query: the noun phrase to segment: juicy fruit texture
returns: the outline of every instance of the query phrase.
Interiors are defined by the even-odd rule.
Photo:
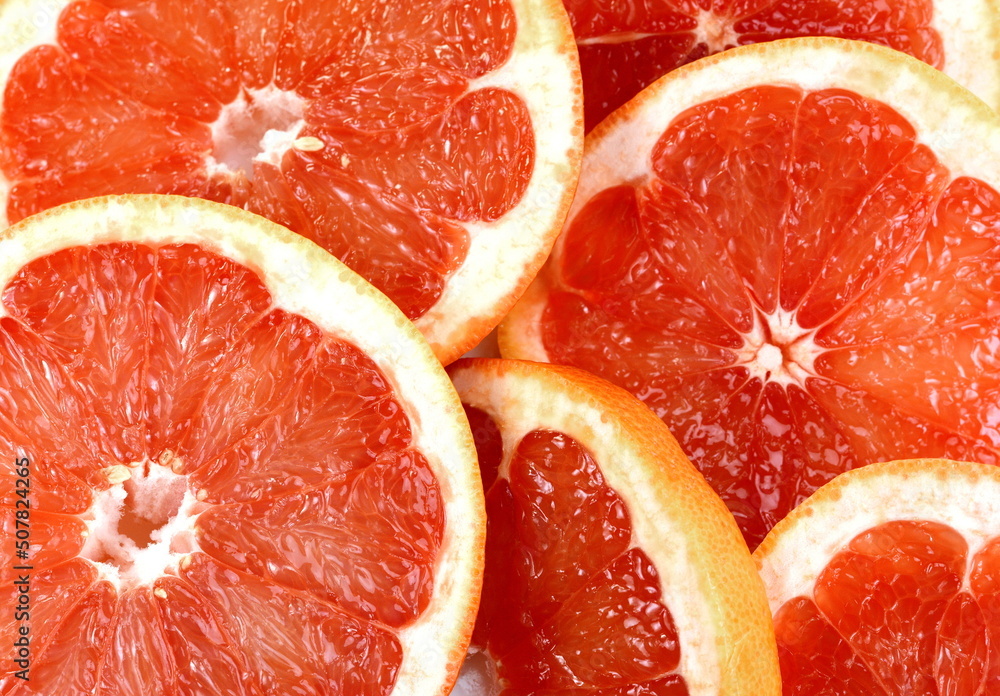
[[[992,647],[1000,637],[1000,537],[990,539],[980,548],[971,550],[965,538],[946,523],[922,521],[892,521],[863,532],[836,554],[818,577],[812,597],[798,597],[786,603],[774,614],[785,696],[832,694],[963,696],[995,693],[1000,687],[1000,658]]]
[[[584,83],[586,129],[590,129],[656,79],[679,66],[735,46],[801,36],[832,36],[881,44],[909,54],[939,69],[946,63],[941,35],[931,26],[935,8],[933,0],[895,0],[888,4],[874,0],[847,0],[802,3],[783,0],[675,0],[647,3],[631,0],[615,4],[591,0],[564,0],[577,38]]]
[[[499,428],[484,411],[467,406],[483,468],[484,483],[492,480],[487,491],[487,549],[485,582],[473,643],[490,652],[505,686],[504,694],[511,696],[574,690],[595,694],[654,693],[666,696],[687,696],[684,679],[676,673],[680,658],[677,632],[668,609],[662,602],[659,577],[647,554],[632,545],[632,526],[623,499],[609,487],[592,455],[572,437],[549,430],[533,430],[515,444],[507,473],[497,479],[496,468],[502,453]]]
[[[554,279],[541,320],[541,339],[551,361],[593,371],[637,395],[659,414],[735,515],[751,547],[794,506],[837,473],[870,462],[922,455],[996,463],[1000,443],[992,407],[1000,396],[1000,327],[994,305],[1000,283],[994,269],[1000,260],[1000,194],[979,179],[952,175],[917,137],[913,126],[888,105],[843,89],[806,90],[764,84],[694,106],[674,119],[654,146],[646,180],[608,188],[593,195],[569,223],[551,264]]]
[[[463,264],[470,244],[466,223],[499,219],[520,201],[533,171],[535,148],[531,118],[524,102],[507,88],[476,86],[475,81],[505,64],[513,49],[517,22],[509,0],[397,3],[373,0],[335,5],[317,0],[246,2],[225,0],[178,3],[167,0],[80,0],[69,4],[59,17],[56,44],[33,47],[14,66],[6,86],[0,129],[0,170],[11,185],[6,214],[11,222],[66,201],[113,193],[175,193],[229,203],[263,215],[321,244],[387,294],[411,318],[420,317],[439,300],[449,277]]]
[[[280,309],[255,271],[193,244],[150,245],[126,242],[66,249],[28,263],[3,289],[0,325],[0,449],[6,462],[23,456],[31,460],[32,580],[32,670],[29,682],[12,677],[13,665],[4,664],[0,693],[132,695],[390,693],[402,660],[399,632],[428,607],[445,524],[441,488],[425,457],[414,445],[410,423],[389,381],[368,355],[301,316]],[[1,574],[4,606],[14,606],[12,545],[3,545]],[[163,547],[158,568],[130,569],[128,558],[153,545]],[[190,514],[189,528],[166,538],[156,529],[165,514]],[[13,535],[14,470],[5,466],[4,525]],[[114,516],[91,505],[92,497],[123,489]],[[92,541],[100,533],[132,553],[115,556]],[[10,612],[0,622],[0,634],[9,645],[18,626]],[[173,489],[140,486],[150,476],[173,482]]]

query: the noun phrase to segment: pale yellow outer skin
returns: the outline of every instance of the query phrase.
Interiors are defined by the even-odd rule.
[[[511,360],[465,359],[448,368],[463,402],[487,412],[498,424],[504,437],[504,457],[499,474],[505,477],[513,449],[523,436],[538,428],[555,430],[569,435],[592,453],[608,483],[627,504],[633,528],[633,545],[642,549],[656,566],[663,588],[663,600],[676,622],[681,648],[680,674],[684,676],[692,696],[776,696],[781,692],[776,647],[763,589],[742,536],[726,506],[687,459],[665,425],[639,401],[621,389],[580,370]]]
[[[302,315],[330,334],[351,342],[369,356],[387,377],[410,420],[415,448],[425,455],[440,485],[446,523],[431,603],[417,622],[399,631],[404,657],[393,693],[402,696],[442,696],[451,690],[468,647],[478,607],[484,559],[485,512],[474,444],[456,391],[424,338],[390,300],[320,247],[277,224],[237,208],[180,196],[132,195],[90,199],[54,208],[22,221],[0,233],[0,288],[4,287],[25,263],[67,247],[115,242],[133,242],[150,244],[193,243],[254,269],[272,294],[274,306]]]
[[[969,558],[973,557],[989,540],[1000,535],[1000,466],[938,459],[914,459],[868,465],[842,474],[818,489],[772,529],[753,555],[766,588],[771,609],[774,614],[788,601],[796,597],[812,597],[817,577],[833,557],[858,535],[878,525],[897,520],[931,521],[946,524],[960,533],[969,544]]]
[[[651,153],[656,142],[677,115],[694,106],[753,86],[773,84],[796,86],[808,91],[832,88],[845,89],[889,105],[913,125],[919,142],[928,146],[955,177],[972,175],[1000,191],[1000,115],[952,79],[915,58],[874,44],[831,38],[798,38],[740,47],[682,66],[652,84],[588,133],[579,187],[564,230],[595,194],[614,185],[645,182],[652,174]],[[562,236],[557,240],[550,258],[499,329],[499,346],[503,357],[542,361],[550,360],[539,329],[549,293],[560,286],[559,268],[565,254],[572,253]],[[988,60],[982,69],[989,70],[993,66]]]
[[[569,19],[561,0],[511,0],[518,29],[511,58],[496,70],[472,81],[468,92],[495,87],[513,92],[525,103],[532,118],[535,153],[533,170],[525,192],[514,207],[497,220],[461,223],[469,233],[470,243],[466,260],[448,279],[441,297],[416,323],[443,364],[449,363],[477,344],[500,322],[531,282],[549,254],[571,204],[578,180],[583,148],[583,98],[578,55]],[[58,17],[71,0],[0,0],[0,94],[14,65],[24,53],[39,45],[55,43]],[[5,224],[10,184],[0,172],[0,225]]]

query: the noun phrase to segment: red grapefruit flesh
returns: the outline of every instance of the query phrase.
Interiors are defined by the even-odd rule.
[[[12,542],[0,551],[4,606],[14,606],[19,592],[30,597],[29,623],[8,612],[0,621],[0,632],[10,644],[27,624],[31,637],[30,681],[17,677],[13,662],[2,666],[0,694],[141,695],[446,693],[468,640],[477,596],[476,484],[468,433],[464,430],[446,377],[427,345],[388,301],[318,248],[261,218],[217,205],[176,198],[136,197],[74,204],[24,222],[0,237],[3,316],[0,320],[0,450],[4,458],[3,520],[12,539],[23,509],[30,518],[30,570],[18,570]],[[425,646],[427,631],[444,638],[434,653]],[[22,572],[30,576],[30,592],[11,584]],[[426,421],[435,439],[416,433],[413,422]],[[12,462],[30,460],[27,478]],[[14,479],[31,481],[22,496]]]
[[[677,632],[668,609],[662,604],[659,578],[647,555],[639,549],[629,549],[632,526],[624,502],[606,483],[591,455],[576,441],[560,433],[536,430],[522,438],[512,456],[508,477],[488,491],[487,513],[494,540],[488,559],[494,583],[487,582],[477,629],[483,636],[481,643],[504,667],[501,673],[513,694],[530,694],[542,689],[567,690],[582,682],[597,688],[651,682],[669,682],[678,696],[688,694],[683,678],[676,674],[680,655]],[[621,614],[630,630],[618,635],[615,623],[603,620],[603,616]],[[606,653],[600,661],[594,662],[598,649]]]
[[[537,269],[561,222],[575,178],[579,147],[578,100],[577,68],[564,12],[556,1],[496,0],[398,5],[378,0],[335,7],[317,0],[247,3],[236,0],[205,0],[178,8],[159,0],[64,0],[55,7],[32,0],[17,0],[0,13],[0,29],[14,37],[35,31],[36,17],[51,18],[48,34],[7,48],[9,73],[0,60],[0,85],[5,85],[0,122],[0,196],[9,223],[61,203],[97,195],[129,193],[183,194],[228,203],[263,215],[317,242],[383,290],[412,319],[425,318],[422,327],[445,360],[459,355],[490,330]],[[525,243],[520,253],[500,254],[510,233]],[[493,283],[480,283],[482,267],[505,269]],[[469,299],[466,292],[466,274],[476,281],[477,299]],[[528,70],[527,62],[546,71],[548,82]]]
[[[873,461],[923,455],[996,462],[1000,444],[995,407],[1000,391],[997,369],[1000,332],[996,310],[1000,176],[989,156],[972,154],[971,141],[1000,147],[1000,121],[970,95],[918,62],[877,47],[828,39],[802,39],[742,49],[664,81],[606,124],[590,142],[578,201],[548,266],[501,332],[501,349],[509,356],[574,365],[603,376],[637,395],[659,414],[734,513],[751,546],[809,493],[838,473]],[[899,76],[899,89],[883,87],[892,75]]]
[[[995,9],[986,2],[949,2],[945,0],[895,0],[889,3],[867,0],[800,2],[788,0],[670,0],[653,4],[634,0],[612,3],[595,0],[564,0],[577,38],[584,84],[586,129],[590,129],[662,75],[691,61],[737,46],[802,36],[827,36],[872,42],[905,52],[949,74],[978,93],[992,105],[999,105],[1000,71],[991,47],[1000,31]]]

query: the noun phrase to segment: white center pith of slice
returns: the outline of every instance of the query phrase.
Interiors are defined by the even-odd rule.
[[[504,685],[498,674],[496,660],[487,652],[477,647],[473,646],[463,664],[451,696],[498,696],[503,691]]]
[[[211,125],[213,152],[207,156],[206,168],[209,173],[233,177],[244,176],[252,179],[254,163],[259,162],[279,167],[286,152],[293,148],[303,151],[316,151],[323,148],[323,141],[311,136],[301,137],[307,101],[293,91],[283,90],[271,84],[259,89],[242,89],[236,99],[223,107],[218,117]]]
[[[794,311],[787,311],[779,308],[770,314],[755,310],[753,330],[743,335],[743,346],[737,350],[737,364],[747,367],[752,378],[785,386],[792,384],[803,386],[808,378],[815,376],[815,360],[822,351],[814,341],[815,329],[804,329],[798,324]]]
[[[158,463],[146,461],[132,466],[115,465],[106,471],[111,487],[95,495],[93,505],[83,517],[89,529],[85,544],[79,556],[97,563],[103,577],[121,590],[151,584],[162,575],[175,574],[180,558],[198,549],[194,531],[196,519],[209,505],[198,500],[189,487],[187,478]]]
[[[695,33],[698,41],[706,45],[710,53],[717,53],[737,46],[738,36],[734,28],[735,18],[721,16],[710,10],[702,10],[696,19],[698,25]]]

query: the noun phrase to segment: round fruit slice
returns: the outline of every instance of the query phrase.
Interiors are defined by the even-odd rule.
[[[449,370],[473,427],[487,501],[486,574],[471,663],[459,683],[464,686],[493,680],[506,696],[537,694],[657,694],[668,696],[720,694],[773,695],[780,691],[773,633],[759,580],[739,531],[725,507],[686,458],[664,425],[642,404],[622,390],[578,370],[505,360],[473,359],[458,362]]]
[[[583,134],[579,68],[568,18],[559,0],[421,0],[401,5],[389,0],[332,3],[325,0],[6,0],[0,8],[0,218],[13,222],[59,203],[105,194],[174,193],[225,202],[259,213],[317,242],[381,289],[420,327],[443,362],[459,356],[495,327],[545,259],[567,210],[578,173]]]
[[[736,46],[802,36],[828,36],[873,42],[907,53],[945,72],[995,107],[1000,107],[1000,63],[995,52],[1000,38],[1000,15],[993,0],[825,0],[809,2],[798,0],[670,0],[650,3],[632,0],[611,3],[598,0],[564,0],[577,38],[583,78],[587,131],[663,74],[692,61]]]
[[[8,647],[27,634],[29,664],[2,663],[0,693],[118,696],[385,694],[446,694],[470,641],[480,586],[485,523],[472,443],[456,394],[427,343],[390,301],[316,245],[264,219],[228,206],[178,197],[130,196],[69,204],[20,223],[0,236],[0,448],[4,542],[0,551],[0,640]]]
[[[795,696],[925,694],[929,696],[983,696],[1000,691],[1000,656],[995,647],[1000,639],[1000,470],[992,466],[940,460],[908,460],[870,466],[842,475],[822,488],[774,528],[754,555],[767,588],[778,640],[784,695]]]
[[[805,38],[745,47],[678,69],[608,120],[589,139],[579,194],[550,261],[500,332],[503,355],[579,366],[630,390],[657,412],[730,507],[752,547],[796,504],[839,472],[872,462],[919,456],[996,462],[1000,446],[995,403],[1000,399],[1000,319],[995,302],[1000,285],[1000,117],[945,76],[915,59],[870,43]]]

